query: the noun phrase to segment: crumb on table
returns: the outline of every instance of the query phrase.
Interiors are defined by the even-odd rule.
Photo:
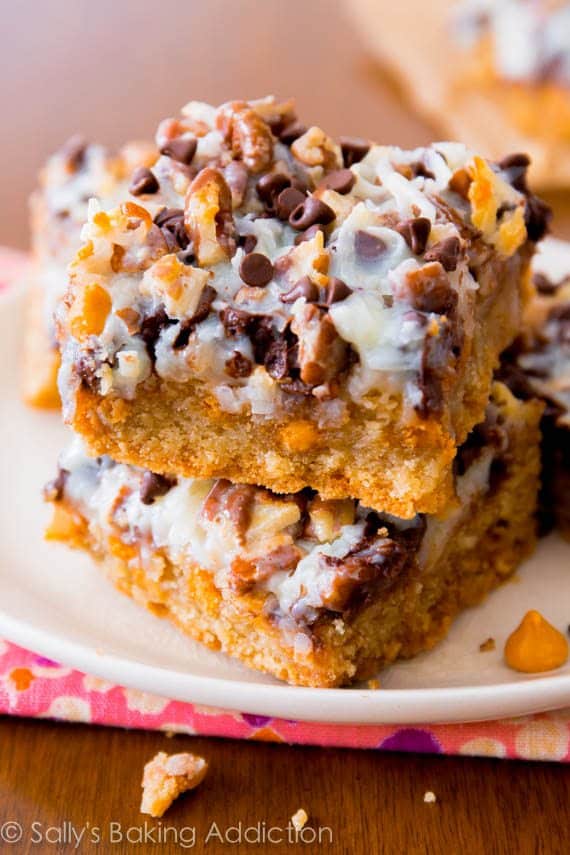
[[[488,652],[496,650],[496,643],[494,637],[489,637],[483,642],[479,645],[479,652]]]
[[[437,800],[437,798],[433,791],[426,791],[424,794],[423,799],[424,803],[435,803]]]
[[[204,758],[188,753],[181,753],[169,755],[164,752],[159,752],[145,765],[142,783],[143,791],[140,811],[156,818],[161,817],[179,795],[198,786],[204,778],[208,769],[208,764]]]
[[[299,808],[296,812],[291,818],[291,822],[296,831],[299,832],[305,825],[308,819],[308,815],[303,808]]]

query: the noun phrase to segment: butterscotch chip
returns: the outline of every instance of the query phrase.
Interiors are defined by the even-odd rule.
[[[145,765],[142,782],[143,792],[140,809],[141,812],[156,818],[161,817],[180,794],[195,788],[202,782],[206,775],[208,768],[208,764],[204,758],[188,753],[183,753],[168,755],[164,752],[159,752],[154,758]]]
[[[285,425],[280,431],[280,438],[283,445],[287,450],[299,452],[305,451],[313,447],[319,440],[320,436],[318,428],[312,422],[300,420]]]

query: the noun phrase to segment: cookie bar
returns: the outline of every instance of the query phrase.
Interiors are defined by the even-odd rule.
[[[553,281],[543,273],[536,273],[534,277],[537,292],[526,313],[524,332],[504,356],[501,377],[522,398],[541,397],[546,405],[541,424],[542,436],[542,486],[540,496],[540,514],[543,531],[548,531],[555,524],[564,536],[570,540],[570,275],[558,281]]]
[[[86,241],[71,266],[71,285],[58,314],[63,359],[60,381],[66,421],[85,438],[92,452],[160,472],[260,484],[277,492],[295,492],[309,486],[326,498],[356,497],[369,506],[405,517],[441,510],[452,496],[451,462],[458,447],[483,416],[499,354],[516,336],[527,287],[527,268],[535,244],[547,226],[547,210],[526,190],[524,158],[491,164],[459,144],[443,143],[409,151],[351,139],[334,140],[318,128],[300,126],[291,104],[268,100],[229,103],[217,109],[193,101],[157,129],[158,158],[147,194],[107,212],[92,204],[83,234]]]
[[[410,101],[447,137],[469,140],[472,146],[498,159],[505,150],[525,150],[532,158],[531,178],[534,186],[547,189],[570,186],[570,6],[558,0],[433,0],[429,3],[413,0],[399,5],[380,0],[352,0],[350,9],[370,50],[392,69],[403,84]]]
[[[542,405],[536,401],[521,403],[502,384],[495,384],[484,422],[475,429],[459,451],[454,468],[458,498],[441,517],[420,515],[408,520],[372,511],[355,500],[326,500],[310,489],[286,496],[224,480],[196,480],[156,474],[106,458],[87,458],[79,437],[61,459],[58,477],[45,490],[54,505],[54,516],[47,536],[90,551],[116,586],[157,615],[168,618],[196,640],[294,684],[328,687],[367,677],[398,657],[409,657],[434,645],[445,633],[458,610],[477,603],[512,572],[534,546],[539,463],[538,426]]]
[[[60,362],[53,318],[55,305],[65,291],[67,283],[67,266],[81,245],[81,230],[87,217],[87,204],[90,197],[97,197],[109,206],[115,204],[127,194],[133,171],[140,170],[156,159],[156,150],[149,144],[131,143],[115,155],[97,144],[88,144],[80,137],[74,137],[49,159],[40,176],[39,187],[31,198],[31,233],[34,262],[28,296],[28,305],[25,332],[23,392],[25,400],[32,405],[44,408],[58,408],[57,372]]]

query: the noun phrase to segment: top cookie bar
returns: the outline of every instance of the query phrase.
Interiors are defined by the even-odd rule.
[[[328,498],[351,496],[401,516],[441,510],[453,494],[451,463],[457,448],[483,416],[499,354],[515,338],[527,289],[528,267],[534,244],[546,230],[548,211],[525,187],[526,158],[519,154],[494,165],[453,142],[407,151],[354,139],[334,140],[317,127],[304,127],[296,120],[292,103],[265,99],[213,107],[192,101],[178,118],[162,121],[157,132],[158,161],[140,177],[135,197],[109,212],[92,203],[82,246],[71,266],[71,284],[58,312],[62,360],[60,387],[67,421],[85,438],[92,452],[158,471],[255,483],[285,494],[310,486]]]

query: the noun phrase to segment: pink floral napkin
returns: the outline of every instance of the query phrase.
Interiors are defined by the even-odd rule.
[[[113,684],[99,678],[87,675],[0,639],[0,714],[83,722],[104,725],[288,743],[431,753],[456,754],[570,762],[570,709],[504,720],[471,724],[404,727],[389,725],[340,725],[300,722],[213,708],[170,700]],[[27,255],[0,246],[0,294],[24,275]]]

